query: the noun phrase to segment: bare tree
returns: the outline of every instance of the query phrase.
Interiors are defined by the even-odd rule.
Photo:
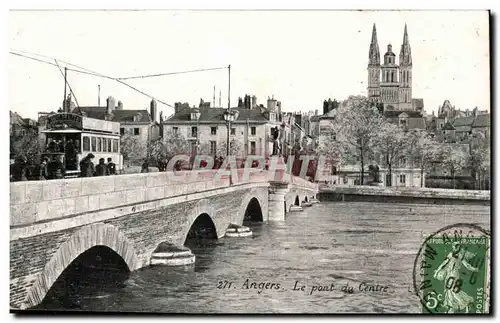
[[[373,142],[374,150],[379,153],[383,157],[388,170],[389,177],[392,179],[392,169],[395,162],[405,155],[405,149],[407,141],[407,136],[401,127],[386,120],[381,125],[379,130],[374,138]]]
[[[488,176],[488,181],[489,179],[490,161],[491,157],[490,150],[490,140],[489,136],[485,133],[481,132],[477,132],[472,135],[470,139],[470,148],[469,165],[474,174],[476,182],[476,186],[480,189],[484,188],[482,184],[485,180],[485,177]]]
[[[412,170],[416,164],[420,169],[420,187],[423,187],[424,172],[432,161],[433,162],[438,156],[439,147],[437,143],[432,139],[426,131],[415,129],[411,129],[406,135],[407,140],[406,149],[406,154],[410,157]]]
[[[442,151],[442,156],[441,154],[443,166],[449,170],[453,178],[453,189],[456,185],[455,181],[455,177],[457,172],[463,169],[467,166],[468,156],[464,150],[458,145],[448,145],[443,146],[445,147]]]
[[[364,181],[364,168],[366,160],[373,156],[373,139],[380,129],[383,120],[381,115],[377,108],[365,97],[359,96],[350,96],[337,110],[335,120],[332,125],[333,130],[339,143],[339,147],[342,147],[342,155],[346,161],[354,159],[360,163],[361,180],[360,184],[363,185]]]
[[[175,133],[169,129],[164,135],[163,146],[164,152],[164,156],[166,160],[170,160],[172,158],[177,155],[188,154],[189,150],[189,143],[181,134]]]
[[[37,164],[40,160],[40,155],[41,151],[40,142],[37,135],[30,132],[26,134],[21,136],[10,136],[10,145],[11,155],[16,156],[22,155],[26,157],[28,164],[33,165]]]
[[[140,163],[140,160],[146,158],[147,152],[147,146],[141,143],[138,136],[128,134],[124,134],[120,139],[121,154],[123,155],[123,159],[129,163],[129,164],[133,164]]]

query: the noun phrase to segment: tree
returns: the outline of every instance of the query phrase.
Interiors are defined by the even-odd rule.
[[[190,146],[189,148],[189,143],[180,133],[174,133],[171,129],[164,134],[163,145],[162,149],[164,150],[164,156],[166,160],[170,160],[172,158],[177,155],[187,155],[189,152]]]
[[[11,148],[10,146],[11,153],[14,157],[21,156],[21,155],[26,157],[28,164],[33,165],[37,165],[40,161],[40,157],[41,151],[40,142],[36,133],[28,132],[27,134],[20,136],[11,136],[10,141]]]
[[[443,166],[447,168],[450,172],[453,178],[453,188],[455,188],[455,178],[456,172],[461,170],[466,167],[468,158],[468,156],[464,150],[460,145],[452,145],[449,144],[445,145],[441,155],[443,164]]]
[[[230,138],[230,155],[232,156],[236,156],[241,155],[242,157],[243,149],[242,144],[234,138]],[[222,156],[226,156],[227,152],[227,142],[225,139],[217,148],[217,155]]]
[[[490,142],[489,137],[486,133],[478,132],[472,135],[470,139],[470,148],[469,165],[475,177],[477,189],[482,189],[483,187],[482,183],[487,175],[489,181],[490,159]]]
[[[131,134],[126,134],[120,137],[120,142],[121,152],[123,156],[124,161],[126,161],[131,164],[139,163],[141,159],[147,158],[147,147],[141,143],[138,136],[130,135]]]
[[[373,156],[373,139],[378,132],[382,124],[382,117],[377,109],[366,97],[358,96],[350,96],[337,110],[334,121],[332,125],[333,131],[339,144],[339,148],[342,150],[341,154],[345,160],[355,160],[360,163],[361,180],[359,184],[363,185],[364,181],[364,168],[366,160]]]
[[[384,120],[381,125],[379,131],[374,138],[373,142],[374,150],[379,153],[384,158],[386,166],[388,167],[388,172],[389,176],[392,182],[392,169],[395,162],[405,155],[405,145],[407,140],[406,135],[399,125],[393,124],[388,121]]]
[[[406,153],[410,158],[412,164],[411,168],[413,169],[416,164],[420,169],[420,187],[423,187],[424,172],[427,168],[429,164],[435,160],[438,156],[438,150],[439,146],[430,136],[427,132],[417,129],[411,129],[406,135],[407,140],[406,149]]]

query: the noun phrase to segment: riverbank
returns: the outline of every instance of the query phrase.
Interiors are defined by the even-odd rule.
[[[333,186],[320,186],[319,197],[321,201],[352,201],[375,202],[398,203],[413,203],[436,204],[473,204],[490,205],[490,191],[445,189],[431,188],[382,187],[366,186],[337,185]]]

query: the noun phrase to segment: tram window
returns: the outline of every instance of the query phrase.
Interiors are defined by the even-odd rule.
[[[91,150],[92,152],[96,152],[96,139],[97,138],[93,137],[91,139]]]
[[[102,142],[101,138],[97,138],[97,152],[101,152],[102,150]]]
[[[118,147],[119,143],[117,139],[114,139],[113,142],[113,152],[118,152]]]
[[[107,146],[108,142],[107,142],[106,138],[101,139],[103,140],[103,150],[101,151],[106,152],[108,148],[107,149],[108,145]]]
[[[107,141],[108,146],[108,150],[106,151],[111,152],[112,150],[111,143],[111,139],[108,138]]]
[[[83,139],[83,150],[86,151],[90,151],[90,138],[86,136],[84,136]]]

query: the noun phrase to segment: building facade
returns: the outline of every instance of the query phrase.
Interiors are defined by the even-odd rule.
[[[279,139],[282,143],[282,156],[288,156],[292,151],[293,145],[297,138],[294,115],[281,112],[281,103],[273,98],[268,98],[266,107],[257,104],[255,96],[246,95],[244,101],[240,99],[238,106],[230,109],[237,114],[235,121],[231,122],[230,128],[231,154],[241,157],[245,157],[249,155],[258,155],[267,157],[273,154],[273,134],[275,129],[279,129]],[[195,107],[180,103],[175,105],[175,113],[163,122],[164,135],[178,135],[189,142],[189,149],[188,154],[192,155],[201,154],[220,157],[226,156],[227,150],[228,124],[223,117],[227,109],[219,107],[211,107],[205,104]]]
[[[419,106],[418,100],[412,98],[412,57],[406,23],[404,29],[403,42],[401,46],[399,57],[399,61],[396,60],[396,54],[393,52],[391,43],[387,47],[387,51],[383,57],[383,61],[381,61],[376,28],[374,23],[372,33],[372,37],[369,50],[368,75],[368,97],[374,102],[383,104],[384,110],[409,111],[423,110],[423,106]]]
[[[150,103],[150,112],[146,109],[129,109],[125,110],[121,101],[115,102],[117,101],[111,96],[107,98],[105,107],[99,106],[82,106],[73,108],[72,113],[80,114],[92,118],[112,121],[120,123],[120,135],[129,135],[137,138],[139,144],[146,146],[151,141],[158,139],[160,135],[160,124],[158,119],[157,104],[154,98]]]

